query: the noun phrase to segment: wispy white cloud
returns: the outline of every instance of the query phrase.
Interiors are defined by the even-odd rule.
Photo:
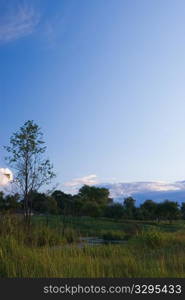
[[[99,181],[97,175],[93,174],[91,174],[86,176],[78,178],[75,178],[68,182],[64,182],[66,183],[62,184],[62,188],[65,192],[73,194],[79,193],[78,192],[81,186],[86,185],[93,186],[91,185],[96,185]]]
[[[11,171],[7,168],[0,168],[0,186],[4,186],[8,184],[12,179],[13,181],[13,175]]]
[[[93,185],[98,183],[98,180],[97,175],[93,174],[79,178],[76,178],[72,180],[69,182],[64,183],[64,186],[67,187],[73,188],[78,187],[82,185]]]
[[[38,25],[39,21],[40,18],[38,13],[33,9],[33,7],[21,4],[18,5],[18,6],[7,9],[4,15],[2,16],[1,14],[0,27],[0,44],[10,42],[31,34],[34,30],[37,25]]]

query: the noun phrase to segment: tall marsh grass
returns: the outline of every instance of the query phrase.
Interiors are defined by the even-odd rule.
[[[0,277],[67,277],[77,277],[143,277],[185,277],[185,234],[184,230],[174,233],[151,230],[139,232],[122,245],[102,245],[94,246],[82,245],[75,243],[78,239],[77,233],[71,228],[67,228],[64,237],[61,228],[50,228],[43,225],[32,225],[30,230],[26,229],[21,219],[5,218],[0,218]]]
[[[133,249],[129,246],[115,245],[101,245],[96,247],[88,246],[84,246],[82,249],[76,246],[55,248],[46,247],[38,248],[31,248],[18,244],[18,242],[12,238],[1,238],[0,243],[0,273],[1,277],[73,277],[185,277],[185,256],[184,249],[179,247],[168,249],[162,248],[154,251],[150,249],[146,252],[141,249],[142,248]]]
[[[64,233],[62,226],[59,226],[54,228],[50,227],[45,224],[36,224],[34,223],[27,227],[25,225],[23,218],[10,215],[6,215],[4,216],[0,216],[0,237],[7,237],[12,238],[18,242],[19,244],[32,247],[54,246],[58,245],[75,242],[78,238],[77,234],[73,228],[66,228]]]

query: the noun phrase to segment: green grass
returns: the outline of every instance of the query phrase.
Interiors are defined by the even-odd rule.
[[[134,221],[126,222],[122,220],[117,220],[106,218],[81,217],[66,217],[65,220],[66,226],[75,230],[79,234],[77,235],[85,237],[92,236],[96,236],[101,238],[104,233],[109,232],[115,232],[115,234],[120,234],[122,231],[123,235],[126,232],[131,235],[134,234],[140,229],[144,228],[144,224],[137,222]],[[33,218],[33,222],[36,224],[48,224],[50,228],[58,228],[63,226],[63,217],[61,216],[50,216],[49,219],[49,223],[45,216],[37,216]]]
[[[81,277],[86,277],[90,278],[95,277],[185,277],[185,235],[184,222],[177,222],[171,225],[164,223],[159,225],[149,222],[142,222],[138,228],[138,222],[126,222],[103,219],[83,218],[68,220],[68,224],[63,235],[62,220],[53,217],[49,219],[49,223],[47,227],[43,216],[34,220],[31,229],[27,230],[23,227],[22,221],[15,218],[8,218],[0,219],[0,277],[72,277],[76,278]],[[121,238],[125,235],[129,235],[128,241],[123,244],[116,245],[80,246],[78,240],[79,234],[85,234],[90,236],[92,233],[96,233],[100,236],[107,234],[113,238],[116,236]]]
[[[1,277],[185,277],[185,258],[184,245],[179,244],[174,247],[164,246],[155,248],[155,251],[152,247],[145,245],[145,247],[136,242],[126,245],[112,245],[92,247],[88,246],[81,248],[74,246],[69,247],[51,248],[47,247],[39,248],[31,248],[20,245],[13,239],[6,238],[0,242],[0,271]],[[137,244],[137,250],[135,247]]]

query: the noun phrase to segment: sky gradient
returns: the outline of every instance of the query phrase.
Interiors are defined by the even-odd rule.
[[[48,156],[54,164],[57,175],[56,181],[65,190],[75,187],[75,183],[150,181],[177,181],[185,179],[185,20],[185,1],[159,0],[152,1],[144,0],[54,0],[42,0],[22,1],[0,0],[0,97],[1,123],[0,132],[1,140],[0,167],[5,168],[3,145],[7,145],[10,135],[14,132],[28,119],[33,120],[41,126],[48,148]]]

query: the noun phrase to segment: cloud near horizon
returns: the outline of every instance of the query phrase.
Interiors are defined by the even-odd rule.
[[[13,180],[13,175],[11,171],[7,168],[0,168],[0,187],[6,186],[9,182]]]
[[[64,183],[64,186],[73,188],[77,187],[81,185],[94,185],[98,183],[97,176],[98,175],[93,174],[79,178],[76,178],[72,180],[69,182]]]
[[[12,8],[8,7],[5,14],[0,16],[0,44],[2,44],[10,42],[31,34],[34,30],[35,28],[38,24],[40,19],[38,14],[33,8],[33,7],[23,4],[18,3],[20,4],[19,5],[11,7]]]
[[[136,194],[146,193],[151,192],[160,192],[161,194],[167,192],[173,192],[184,191],[185,189],[185,181],[168,182],[160,181],[152,181],[150,182],[130,182],[124,183],[104,184],[106,185],[102,184],[100,185],[107,187],[110,191],[112,197],[115,198],[120,197],[133,196]]]
[[[105,187],[109,189],[111,197],[115,198],[120,197],[134,196],[136,194],[152,192],[159,192],[163,193],[168,192],[175,192],[185,190],[185,181],[167,182],[163,181],[129,182],[115,182],[114,178],[113,182],[109,181],[105,182],[98,180],[98,179],[97,175],[93,174],[79,178],[76,178],[70,181],[63,184],[64,189],[68,188],[67,189],[67,191],[74,194],[78,192],[79,188],[83,185],[91,185],[89,186],[95,185],[101,187]]]

